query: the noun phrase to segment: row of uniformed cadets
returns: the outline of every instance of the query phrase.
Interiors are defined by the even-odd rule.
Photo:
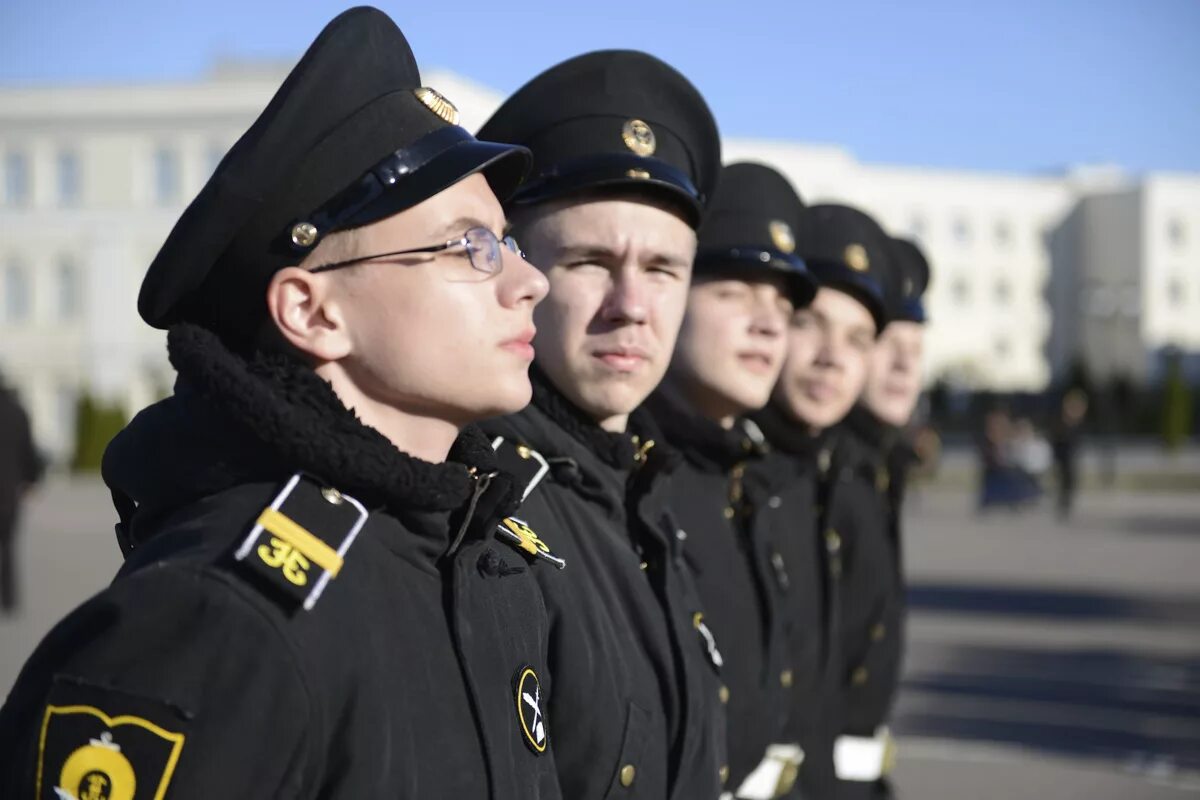
[[[643,52],[597,51],[554,66],[516,92],[475,137],[458,126],[454,104],[423,84],[404,36],[381,11],[354,8],[329,24],[180,219],[147,274],[138,303],[144,320],[165,330],[178,379],[173,396],[143,411],[113,442],[103,462],[126,562],[114,582],[57,625],[30,659],[0,714],[0,794],[44,798],[320,797],[658,799],[875,796],[887,793],[887,721],[899,667],[904,612],[898,526],[903,450],[898,437],[918,389],[924,261],[861,213],[842,206],[806,207],[784,177],[762,164],[721,165],[717,127],[700,93],[674,69]]]

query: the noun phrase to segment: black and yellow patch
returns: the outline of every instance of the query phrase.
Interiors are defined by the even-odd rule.
[[[552,553],[549,548],[524,520],[514,517],[509,517],[504,519],[498,524],[497,529],[500,539],[514,546],[528,556],[544,560],[561,569],[565,567],[565,561]]]
[[[549,734],[544,711],[540,680],[532,666],[526,664],[518,670],[513,682],[517,717],[521,734],[526,745],[536,754],[540,755],[546,752],[549,742]]]
[[[107,692],[99,688],[67,684],[55,686],[43,716],[39,741],[35,796],[40,800],[161,800],[165,797],[186,741],[183,718],[167,705],[124,693]]]
[[[310,610],[329,582],[341,572],[344,557],[366,520],[368,512],[358,501],[301,473],[296,473],[268,507],[260,513],[249,533],[241,542],[234,555],[235,560],[245,569]]]

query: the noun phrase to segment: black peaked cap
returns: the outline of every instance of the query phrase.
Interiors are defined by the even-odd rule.
[[[893,292],[894,302],[890,314],[893,320],[923,323],[928,320],[924,306],[923,296],[928,287],[931,277],[930,265],[919,246],[913,241],[902,238],[892,238],[894,280],[897,290]]]
[[[551,67],[514,92],[479,131],[479,137],[522,144],[533,152],[533,169],[529,179],[511,199],[513,205],[529,205],[585,191],[626,188],[657,193],[679,203],[695,228],[712,194],[720,167],[720,139],[715,119],[700,93],[683,75],[657,58],[639,51],[610,50],[587,53]]]
[[[833,288],[853,296],[869,310],[876,323],[877,331],[882,331],[889,318],[890,299],[892,291],[891,239],[871,217],[858,209],[842,205],[825,204],[807,207],[802,215],[797,238],[797,251],[822,287]]]
[[[795,229],[804,210],[803,202],[787,178],[771,167],[759,163],[741,162],[723,166],[716,189],[699,232],[695,275],[751,276],[757,274],[782,274],[787,278],[793,303],[798,307],[809,304],[816,290],[816,281],[796,253]]]
[[[197,322],[227,336],[247,336],[265,316],[265,289],[275,271],[298,263],[330,232],[366,225],[416,205],[469,175],[482,171],[502,201],[519,183],[529,166],[529,153],[518,147],[481,142],[457,124],[457,109],[436,91],[422,87],[418,67],[403,33],[385,13],[371,7],[359,7],[344,12],[327,25],[293,69],[260,116],[229,151],[201,191],[181,216],[144,278],[138,302],[140,315],[152,326],[164,328],[178,321]]]

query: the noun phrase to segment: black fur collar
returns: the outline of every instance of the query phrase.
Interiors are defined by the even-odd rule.
[[[812,435],[805,426],[795,421],[777,407],[773,401],[767,406],[751,415],[750,419],[759,427],[770,446],[774,449],[788,454],[804,456],[816,456],[825,443],[826,435]]]
[[[715,422],[694,412],[678,395],[666,388],[660,388],[647,401],[645,405],[670,445],[699,466],[725,472],[742,462],[766,455],[766,442],[752,435],[743,420],[738,420],[731,429],[725,429]]]
[[[628,433],[612,433],[604,430],[596,422],[564,396],[535,364],[530,369],[530,377],[533,389],[532,403],[560,428],[582,444],[606,465],[618,470],[629,470],[637,464],[641,444],[646,441],[645,418],[636,412],[631,416]]]
[[[302,470],[321,477],[370,505],[422,511],[443,511],[459,508],[471,495],[475,482],[467,468],[490,471],[495,467],[494,455],[485,436],[473,427],[463,430],[444,464],[433,464],[401,452],[377,430],[364,425],[353,412],[345,407],[329,385],[306,366],[286,356],[258,354],[248,359],[231,352],[215,334],[193,324],[180,324],[169,329],[168,353],[181,383],[211,407],[228,426],[227,435],[241,442],[252,441],[256,448],[289,471]]]
[[[860,404],[856,404],[841,425],[849,432],[881,455],[890,450],[896,443],[899,438],[899,430],[884,422]]]

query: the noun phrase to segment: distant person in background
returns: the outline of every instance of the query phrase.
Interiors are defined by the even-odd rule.
[[[1009,452],[1008,460],[1012,467],[1010,477],[1012,485],[1014,505],[1030,504],[1038,500],[1043,494],[1043,478],[1050,469],[1053,459],[1051,448],[1044,438],[1040,436],[1029,417],[1020,417],[1013,422],[1008,448]]]
[[[1080,389],[1076,388],[1067,392],[1062,399],[1058,415],[1051,427],[1050,435],[1057,477],[1058,493],[1057,509],[1060,519],[1067,520],[1073,509],[1075,495],[1077,487],[1077,461],[1079,441],[1089,405],[1087,395]]]
[[[9,614],[15,611],[17,604],[16,572],[14,546],[21,502],[33,486],[41,479],[43,464],[33,442],[29,420],[16,395],[4,383],[0,376],[0,613]]]
[[[1000,409],[992,409],[985,415],[982,434],[979,441],[981,473],[979,507],[981,511],[990,506],[1008,502],[1006,473],[1011,469],[1008,461],[1012,422],[1006,410]]]

